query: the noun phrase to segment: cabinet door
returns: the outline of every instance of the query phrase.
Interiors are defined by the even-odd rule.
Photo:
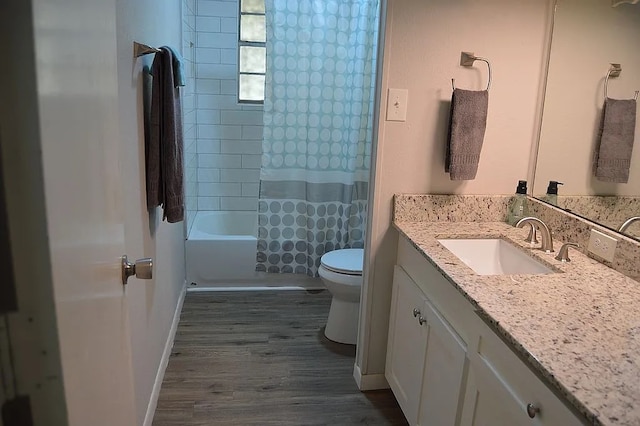
[[[421,396],[418,424],[423,426],[436,425],[459,425],[460,421],[467,367],[466,344],[449,324],[427,300],[424,305],[423,314],[427,320],[428,334],[425,363]]]
[[[471,363],[469,369],[462,421],[462,425],[477,426],[514,426],[535,424],[527,415],[524,409],[513,394],[490,370],[483,366]]]
[[[469,371],[468,388],[464,411],[463,424],[478,425],[518,425],[537,426],[548,425],[576,426],[582,424],[582,420],[574,415],[568,407],[535,375],[499,337],[483,323],[478,323],[478,336],[470,346],[467,355],[469,359]],[[537,408],[537,412],[532,412],[534,418],[530,418],[526,408],[530,404]]]
[[[423,372],[427,339],[427,327],[421,326],[419,319],[424,317],[422,311],[425,299],[421,290],[405,272],[401,267],[395,265],[393,285],[385,375],[404,414],[410,424],[415,425],[417,421],[418,409],[422,384]]]

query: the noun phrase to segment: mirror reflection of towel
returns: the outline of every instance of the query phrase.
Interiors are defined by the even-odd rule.
[[[452,96],[445,164],[445,171],[450,173],[450,180],[471,180],[475,179],[478,167],[486,125],[488,106],[488,91],[472,91],[460,89],[455,89]]]
[[[595,155],[595,177],[601,181],[619,183],[627,183],[629,178],[629,172],[634,141],[636,121],[636,101],[632,99],[626,100],[619,100],[606,98],[604,103],[599,142]]]

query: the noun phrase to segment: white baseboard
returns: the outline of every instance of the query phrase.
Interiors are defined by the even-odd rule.
[[[186,280],[178,300],[171,326],[165,345],[158,369],[145,416],[143,426],[151,426],[157,405],[162,383],[172,350],[177,329],[186,293]]]
[[[360,370],[359,366],[355,363],[354,368],[353,376],[356,381],[358,388],[362,391],[367,391],[385,389],[391,388],[390,387],[384,375],[385,374],[373,374],[363,375]]]

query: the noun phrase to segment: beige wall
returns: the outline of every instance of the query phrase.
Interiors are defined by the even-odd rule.
[[[625,4],[612,9],[610,2],[599,0],[559,0],[555,21],[543,122],[536,174],[534,194],[544,194],[549,180],[564,182],[559,194],[568,195],[637,195],[640,182],[640,167],[631,167],[629,183],[625,184],[600,182],[593,177],[591,163],[595,149],[604,98],[603,89],[604,79],[611,62],[623,65],[621,77],[609,79],[608,97],[619,99],[631,99],[635,90],[640,90],[640,51],[637,44],[640,39],[640,6]],[[635,148],[631,163],[636,165],[640,164],[640,149]],[[640,139],[640,125],[636,125],[636,145]]]
[[[370,252],[369,265],[363,297],[363,317],[372,318],[361,329],[360,346],[356,363],[364,375],[382,374],[384,368],[392,274],[396,253],[397,234],[390,226],[393,193],[510,194],[515,191],[517,180],[527,178],[532,144],[536,136],[539,92],[541,88],[548,29],[552,8],[551,1],[530,0],[514,2],[505,0],[482,1],[446,0],[429,1],[411,0],[389,0],[388,9],[381,106],[384,119],[387,88],[409,89],[407,122],[381,122],[379,128],[372,222],[369,236]],[[486,88],[487,75],[485,63],[477,62],[471,70],[459,66],[460,51],[470,51],[491,61],[493,74],[486,133],[476,180],[465,182],[452,182],[444,171],[444,154],[451,87],[451,78],[455,78],[457,87],[475,90]]]
[[[117,0],[117,26],[119,123],[120,137],[130,149],[122,152],[121,164],[125,187],[124,196],[126,205],[125,242],[131,258],[154,257],[154,279],[147,281],[130,279],[126,289],[129,311],[134,383],[138,424],[142,424],[146,416],[151,416],[153,411],[147,414],[154,384],[179,299],[184,287],[184,223],[170,224],[160,221],[162,214],[160,208],[155,211],[156,216],[150,218],[146,210],[144,160],[144,144],[142,98],[142,64],[152,65],[153,55],[148,55],[137,60],[132,60],[132,42],[136,41],[154,46],[171,45],[177,49],[181,48],[181,6],[179,1],[165,0],[139,0],[133,1]]]

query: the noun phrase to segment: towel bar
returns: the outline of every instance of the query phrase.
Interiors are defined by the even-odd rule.
[[[473,52],[461,52],[461,56],[460,63],[461,66],[469,67],[473,66],[473,65],[476,60],[486,62],[488,69],[488,81],[486,90],[488,91],[490,88],[492,80],[492,72],[490,62],[485,58],[480,57],[476,57]],[[452,87],[455,91],[455,79],[452,78]]]

